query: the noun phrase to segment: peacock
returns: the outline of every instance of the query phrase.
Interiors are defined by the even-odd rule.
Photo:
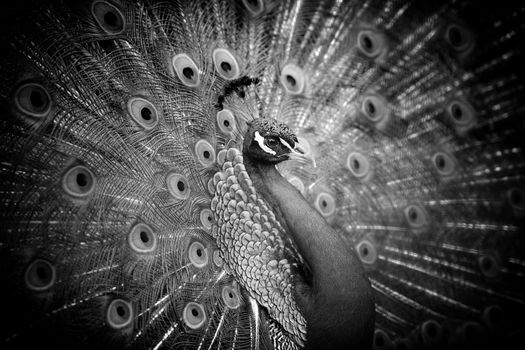
[[[86,0],[78,1],[19,1],[2,7],[0,70],[1,138],[0,180],[1,206],[0,246],[2,349],[18,349],[39,346],[57,349],[388,349],[392,350],[494,348],[520,341],[525,327],[525,231],[524,78],[525,6],[521,4],[487,4],[474,1],[360,0]]]

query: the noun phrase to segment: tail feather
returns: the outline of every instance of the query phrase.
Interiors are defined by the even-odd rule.
[[[9,286],[2,290],[1,306],[10,322],[0,331],[8,346],[26,345],[36,339],[48,339],[57,346],[175,348],[285,349],[298,347],[289,335],[228,271],[212,232],[215,225],[211,203],[214,177],[224,161],[224,149],[242,147],[244,130],[251,119],[271,117],[287,124],[297,134],[301,148],[315,159],[315,166],[292,161],[279,164],[279,170],[325,218],[362,261],[376,295],[375,347],[463,347],[495,343],[522,328],[524,257],[523,227],[525,214],[524,158],[521,137],[523,130],[523,22],[524,10],[521,5],[499,4],[490,9],[476,2],[320,1],[212,1],[138,2],[93,0],[76,4],[23,2],[13,4],[1,29],[3,49],[0,56],[1,134],[0,188],[2,213],[0,271]]]

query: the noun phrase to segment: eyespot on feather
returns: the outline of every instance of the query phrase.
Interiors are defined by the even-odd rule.
[[[446,41],[455,51],[464,52],[470,50],[474,45],[474,39],[472,33],[464,26],[456,23],[452,23],[447,26],[444,32],[444,36]]]
[[[172,65],[179,80],[185,85],[189,87],[197,87],[200,83],[201,75],[200,71],[194,61],[186,54],[178,54],[173,57],[172,61]]]
[[[447,153],[441,152],[436,152],[432,157],[432,162],[433,166],[437,173],[441,176],[449,176],[455,173],[456,167],[456,162]]]
[[[151,228],[151,227],[143,223],[139,223],[133,226],[128,236],[128,243],[132,250],[138,253],[148,253],[154,251],[157,247],[158,239],[157,241],[157,236]]]
[[[223,78],[227,80],[233,80],[239,78],[240,72],[240,66],[237,59],[233,53],[226,49],[222,48],[218,48],[213,51],[212,56],[215,69],[219,75]]]
[[[96,186],[96,178],[94,174],[86,166],[78,165],[71,168],[66,172],[62,178],[62,187],[65,193],[70,196],[78,198],[84,198],[90,195],[94,190]]]
[[[108,34],[116,35],[120,34],[124,31],[126,22],[125,18],[123,14],[118,8],[111,4],[105,1],[94,1],[91,7],[91,12],[96,21],[101,28]]]
[[[36,259],[31,262],[25,271],[24,278],[26,287],[31,290],[36,291],[45,291],[50,289],[54,284],[56,280],[56,270],[53,264],[46,260],[42,259]]]
[[[190,194],[190,189],[188,180],[182,174],[174,173],[169,173],[166,177],[166,183],[168,191],[172,197],[177,199],[184,200],[188,198]]]
[[[194,151],[200,164],[207,167],[214,164],[216,160],[216,155],[215,150],[211,144],[207,140],[201,139],[195,144]]]
[[[443,330],[440,324],[433,320],[427,320],[421,325],[420,332],[421,337],[425,346],[429,347],[433,347],[437,345],[442,340],[443,336]]]
[[[473,121],[474,117],[474,112],[472,108],[465,102],[460,100],[452,100],[447,107],[449,115],[454,124],[463,125],[461,126],[467,125]]]
[[[264,1],[262,0],[242,0],[242,2],[245,7],[249,12],[251,15],[255,17],[261,15],[264,11]]]
[[[195,302],[189,302],[184,308],[182,317],[185,324],[191,329],[199,329],[205,324],[207,319],[204,307],[200,304]]]
[[[455,98],[448,103],[446,107],[446,112],[449,121],[451,125],[455,130],[458,135],[463,136],[464,134],[475,126],[477,118],[476,116],[476,112],[472,106],[468,102],[464,100],[459,98]]]
[[[370,163],[367,157],[366,157],[361,153],[355,151],[348,154],[346,164],[347,168],[354,177],[358,179],[365,180],[369,176],[371,172],[371,168]]]
[[[20,112],[28,116],[36,118],[42,118],[47,116],[51,111],[53,104],[52,99],[49,93],[43,85],[36,83],[29,82],[22,85],[17,88],[14,94],[14,104]]]
[[[236,122],[234,117],[231,111],[227,109],[223,109],[217,113],[216,119],[219,130],[223,133],[229,135],[235,130],[236,126]]]
[[[319,193],[315,201],[315,207],[323,217],[328,217],[334,214],[336,209],[335,200],[332,195],[329,194],[325,192],[320,192],[322,193]]]
[[[222,288],[221,295],[223,301],[227,307],[231,309],[236,309],[240,307],[241,301],[240,297],[239,292],[237,289],[232,286],[227,285]]]
[[[410,228],[417,230],[423,229],[429,225],[429,220],[427,212],[421,206],[413,204],[415,205],[408,205],[404,210],[404,215],[407,222]]]
[[[199,214],[200,221],[204,228],[208,229],[208,230],[212,228],[213,220],[213,213],[210,209],[204,208],[206,209],[201,210],[200,215]]]
[[[391,350],[393,345],[391,340],[387,333],[380,329],[376,329],[374,332],[373,345],[373,350]]]
[[[361,104],[361,110],[363,114],[367,119],[373,123],[378,123],[382,121],[387,115],[389,111],[386,106],[385,102],[377,96],[373,95],[369,95],[364,98]]]
[[[385,38],[383,34],[373,30],[368,29],[360,30],[357,36],[357,47],[366,57],[377,59],[387,51],[387,43]]]
[[[289,94],[294,95],[298,95],[303,93],[305,89],[306,81],[306,77],[302,69],[296,65],[291,63],[284,66],[281,73],[280,78],[281,85],[285,88],[285,91]]]
[[[151,102],[144,98],[140,97],[133,97],[128,100],[127,105],[127,109],[129,114],[136,123],[140,126],[146,130],[151,130],[157,125],[158,121],[158,112],[155,106]]]
[[[375,263],[377,259],[378,254],[374,244],[370,241],[366,239],[362,239],[356,246],[356,248],[357,254],[359,258],[364,264],[371,265]]]
[[[208,265],[209,259],[208,254],[208,250],[200,241],[194,241],[189,244],[188,250],[188,259],[194,266],[198,268],[202,268]]]
[[[485,277],[490,278],[495,278],[499,276],[501,271],[501,265],[497,257],[489,254],[482,254],[478,259],[478,264],[480,271]]]
[[[121,329],[131,325],[133,318],[133,310],[130,302],[120,299],[114,299],[108,306],[106,314],[106,319],[109,326],[115,329]]]

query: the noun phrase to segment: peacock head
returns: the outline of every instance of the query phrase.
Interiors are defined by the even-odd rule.
[[[305,157],[304,152],[299,145],[297,137],[288,126],[273,119],[267,118],[260,118],[252,120],[248,125],[248,129],[245,135],[243,147],[244,151],[244,155],[257,162],[269,164],[276,164],[289,159],[295,159],[303,161],[307,160],[312,161],[307,157]]]

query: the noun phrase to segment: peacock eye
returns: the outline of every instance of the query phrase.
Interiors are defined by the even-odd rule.
[[[276,138],[272,137],[269,137],[265,138],[265,143],[268,147],[272,148],[275,147],[279,144],[279,140]]]

